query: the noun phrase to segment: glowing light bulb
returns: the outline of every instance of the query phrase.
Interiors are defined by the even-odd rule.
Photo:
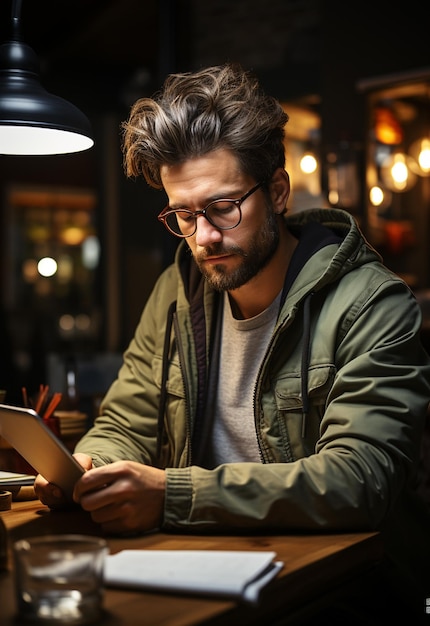
[[[401,187],[405,186],[407,182],[408,176],[408,169],[403,155],[397,153],[394,158],[394,162],[391,168],[391,172],[394,182]]]
[[[385,196],[383,191],[379,186],[375,186],[370,189],[369,194],[370,200],[373,206],[380,206],[384,201]]]
[[[421,148],[418,157],[418,162],[420,167],[423,172],[428,173],[430,172],[430,140],[426,138],[421,140]]]
[[[409,152],[411,158],[410,167],[414,173],[420,176],[430,176],[430,139],[427,135],[415,141],[410,147]]]
[[[48,257],[43,257],[38,263],[37,267],[38,271],[41,276],[48,277],[52,276],[56,273],[57,269],[57,263],[54,258]]]
[[[300,169],[301,169],[303,173],[310,174],[316,171],[318,164],[316,159],[314,155],[310,153],[305,153],[301,159],[300,164]]]
[[[385,187],[396,192],[404,192],[410,189],[416,182],[416,174],[409,168],[413,167],[413,159],[401,152],[397,152],[394,154],[389,156],[382,162],[381,173]]]

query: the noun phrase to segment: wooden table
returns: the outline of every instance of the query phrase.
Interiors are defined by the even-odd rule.
[[[211,626],[240,624],[264,626],[282,620],[282,624],[294,624],[297,617],[315,613],[336,589],[339,594],[344,583],[363,575],[378,562],[382,554],[382,541],[378,533],[212,536],[155,533],[137,537],[107,537],[110,550],[113,554],[122,549],[147,549],[252,550],[275,551],[278,559],[284,562],[284,568],[261,593],[261,601],[257,607],[244,603],[204,597],[168,594],[106,588],[104,604],[105,614],[99,624],[103,626]],[[11,510],[0,513],[8,530],[9,544],[20,538],[43,534],[68,532],[101,535],[100,530],[82,510],[52,512],[37,500],[14,501]],[[14,588],[11,555],[7,572],[0,573],[0,623],[4,626],[16,626]]]

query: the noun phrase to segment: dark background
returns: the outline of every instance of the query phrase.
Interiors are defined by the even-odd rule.
[[[206,65],[235,61],[256,72],[267,89],[282,101],[308,102],[321,116],[321,141],[323,150],[346,140],[356,145],[360,160],[366,139],[366,94],[357,87],[361,81],[430,68],[429,31],[425,5],[414,1],[402,5],[401,11],[391,2],[367,1],[352,3],[335,0],[229,0],[61,0],[22,0],[21,38],[33,48],[40,59],[40,78],[46,89],[73,102],[91,119],[96,141],[95,147],[86,153],[56,157],[0,157],[0,218],[5,219],[5,192],[11,184],[60,185],[95,189],[98,198],[97,225],[102,243],[102,258],[96,290],[103,319],[100,334],[87,349],[97,352],[121,352],[127,346],[146,300],[159,273],[172,258],[175,244],[154,218],[166,201],[163,193],[150,190],[143,181],[126,180],[123,172],[119,128],[137,97],[154,94],[169,72],[194,70]],[[11,1],[0,0],[0,41],[6,41],[10,35]],[[33,365],[33,384],[46,375],[43,357],[48,348],[42,345]],[[364,214],[364,206],[356,206],[357,214]],[[6,347],[11,338],[6,336],[2,345]]]

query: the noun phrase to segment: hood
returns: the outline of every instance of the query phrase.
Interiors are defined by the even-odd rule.
[[[320,234],[313,233],[311,238],[307,237],[306,245],[308,252],[300,268],[301,276],[301,286],[314,291],[318,291],[327,285],[338,280],[352,269],[370,262],[383,260],[377,251],[367,242],[354,217],[346,211],[338,209],[311,209],[286,216],[286,221],[288,228],[300,241],[313,224],[319,225]],[[326,248],[321,255],[321,263],[306,264],[307,260],[323,249]],[[328,247],[332,243],[336,247]],[[326,233],[331,233],[331,237]]]

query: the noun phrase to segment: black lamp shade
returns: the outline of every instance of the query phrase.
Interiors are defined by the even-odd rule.
[[[0,46],[0,154],[31,155],[62,154],[86,150],[94,144],[90,123],[86,116],[74,105],[63,99],[47,92],[41,85],[38,74],[38,59],[31,47],[20,41],[11,41]]]

